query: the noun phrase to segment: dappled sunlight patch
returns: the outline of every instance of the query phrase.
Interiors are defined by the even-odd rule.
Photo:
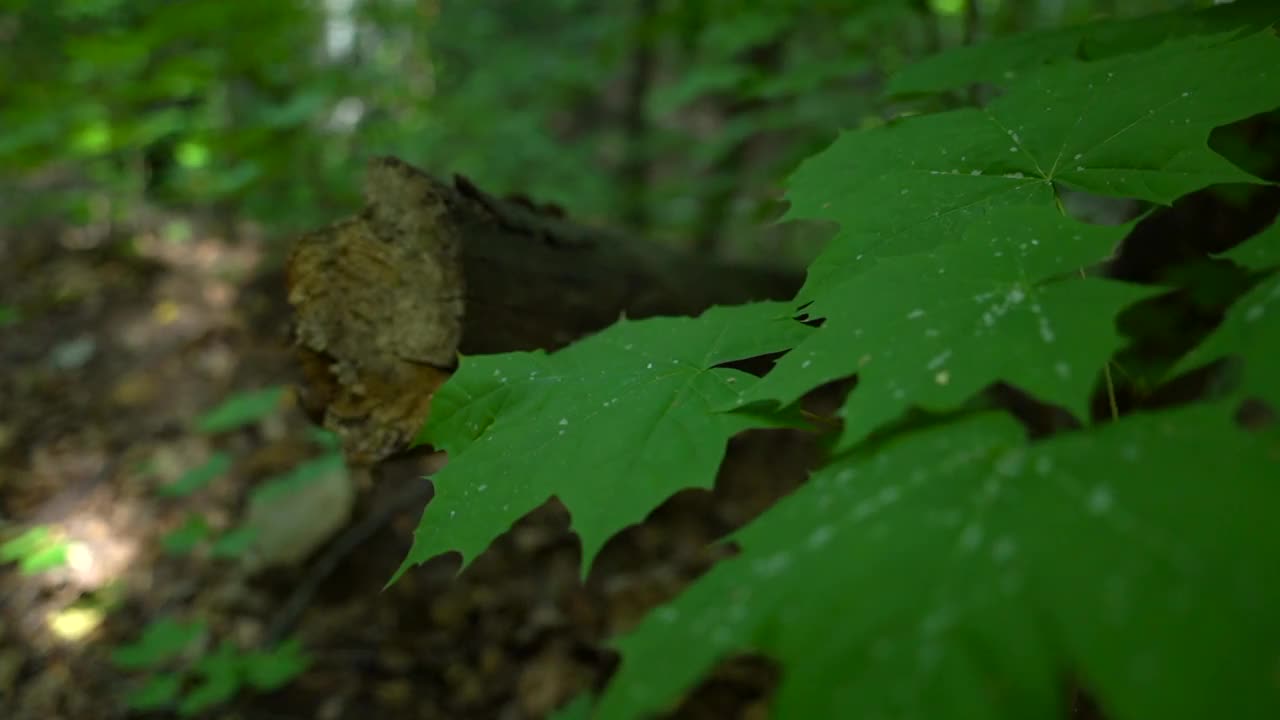
[[[96,635],[111,614],[119,605],[123,598],[123,582],[115,581],[97,591],[85,594],[67,606],[50,611],[45,618],[45,627],[49,633],[64,644],[70,645],[87,643],[96,639]]]
[[[73,607],[50,613],[47,618],[47,626],[50,632],[63,641],[74,643],[82,642],[98,629],[106,617],[102,609],[94,607]]]
[[[202,235],[193,229],[189,238],[176,239],[169,233],[153,231],[144,232],[135,237],[132,244],[134,249],[140,257],[160,262],[173,270],[207,276],[244,277],[262,264],[264,249],[261,243],[252,237],[228,239],[212,235]]]
[[[16,596],[37,599],[26,611],[44,619],[39,624],[56,644],[79,644],[91,637],[104,621],[122,581],[137,559],[141,543],[134,528],[139,526],[127,511],[122,515],[116,512],[120,504],[113,504],[111,518],[100,517],[94,509],[76,511],[58,522],[34,526],[0,544],[0,561],[16,563],[20,574],[9,582]],[[39,600],[49,589],[55,592],[43,600]]]
[[[66,568],[68,582],[83,590],[98,589],[122,577],[139,557],[144,540],[139,534],[139,528],[145,528],[145,511],[136,499],[116,497],[107,507],[100,507],[98,503],[72,512],[61,523],[69,540]]]

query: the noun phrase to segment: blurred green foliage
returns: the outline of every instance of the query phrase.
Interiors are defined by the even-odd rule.
[[[342,471],[345,467],[344,455],[336,451],[303,462],[286,472],[266,479],[250,493],[249,503],[262,503],[290,495],[302,488],[329,474]]]
[[[191,512],[183,524],[168,533],[161,538],[161,545],[165,552],[171,555],[183,555],[192,551],[210,535],[211,529],[204,517],[200,513]]]
[[[117,647],[112,653],[111,658],[113,664],[123,669],[139,669],[156,666],[176,658],[197,644],[205,635],[207,628],[203,622],[183,622],[171,617],[164,617],[150,623],[139,638],[134,642]]]
[[[131,709],[145,711],[175,708],[182,717],[197,716],[215,706],[229,701],[247,686],[259,691],[267,692],[280,688],[306,670],[311,661],[297,640],[289,640],[268,648],[241,650],[234,643],[224,640],[210,653],[208,646],[206,625],[201,621],[183,622],[168,616],[151,622],[136,641],[114,648],[111,658],[116,667],[141,674],[138,685],[126,694],[126,703]]]
[[[7,195],[28,189],[12,207],[0,207],[7,214],[68,213],[72,219],[119,220],[145,199],[184,207],[211,207],[284,225],[309,224],[355,203],[352,168],[354,136],[342,122],[343,108],[377,82],[398,88],[386,109],[422,104],[391,72],[387,59],[355,61],[329,53],[325,42],[334,34],[334,14],[322,3],[299,0],[187,0],[57,0],[42,2],[8,0],[0,9],[0,43],[7,45],[0,67],[0,168],[25,174],[22,188],[4,188]],[[102,197],[114,218],[89,217],[102,211]],[[390,27],[407,17],[383,18]],[[413,12],[411,4],[400,9],[401,17]]]
[[[69,543],[53,529],[45,525],[38,525],[30,528],[23,532],[0,543],[0,564],[17,563],[21,574],[30,575],[62,567],[67,563]]]
[[[879,100],[883,77],[912,59],[983,36],[1084,21],[1101,13],[1142,13],[1189,3],[1152,0],[1128,3],[1076,0],[1030,2],[943,0],[629,0],[622,3],[411,0],[0,0],[0,223],[13,224],[44,218],[126,224],[143,204],[255,219],[284,231],[318,224],[356,209],[363,163],[371,154],[392,153],[439,174],[461,173],[496,193],[520,193],[562,205],[577,217],[714,252],[805,261],[813,248],[783,227],[759,229],[760,221],[780,213],[781,180],[798,161],[828,143],[839,129],[882,122],[909,108]]]
[[[0,329],[10,325],[17,324],[21,318],[21,313],[18,308],[11,305],[0,304]]]
[[[283,386],[274,386],[260,389],[240,391],[232,394],[218,405],[202,414],[194,420],[197,431],[207,433],[219,433],[237,429],[257,422],[277,411],[288,390]]]
[[[233,459],[230,453],[224,452],[216,452],[202,465],[188,470],[174,482],[162,487],[158,491],[160,495],[171,497],[184,497],[198,491],[230,470],[233,464]]]

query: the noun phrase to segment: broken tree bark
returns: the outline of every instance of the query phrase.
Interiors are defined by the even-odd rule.
[[[426,419],[432,395],[456,364],[457,355],[539,349],[554,350],[613,323],[619,316],[694,315],[711,306],[790,297],[799,286],[800,274],[714,262],[570,222],[555,209],[520,199],[497,199],[458,177],[449,185],[395,158],[377,158],[368,165],[363,213],[299,238],[286,266],[289,300],[295,311],[295,342],[305,375],[300,395],[303,407],[342,439],[350,461],[370,465],[406,447]]]

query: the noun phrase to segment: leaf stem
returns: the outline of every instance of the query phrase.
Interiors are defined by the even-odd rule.
[[[1110,413],[1112,421],[1118,420],[1120,416],[1114,382],[1111,370],[1111,362],[1109,359],[1104,366],[1104,378],[1107,394]],[[1086,272],[1084,268],[1080,268],[1079,273],[1082,279],[1087,278]]]
[[[800,409],[800,415],[806,419],[816,424],[836,429],[840,427],[841,423],[838,419],[818,414],[808,410]]]

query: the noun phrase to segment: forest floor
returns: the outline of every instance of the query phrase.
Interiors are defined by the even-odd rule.
[[[0,718],[41,720],[176,716],[172,710],[129,711],[125,700],[167,673],[185,672],[174,692],[226,692],[198,686],[218,675],[224,645],[242,653],[296,638],[308,659],[303,673],[271,693],[232,685],[228,700],[192,716],[220,718],[485,718],[543,718],[574,694],[601,684],[616,661],[603,646],[727,552],[710,542],[795,485],[790,478],[771,477],[730,503],[701,492],[679,495],[642,524],[608,544],[585,582],[579,576],[579,549],[566,513],[554,501],[531,514],[454,580],[457,560],[439,557],[382,590],[407,550],[430,485],[423,479],[442,458],[422,453],[364,471],[322,463],[333,451],[292,400],[295,369],[289,349],[288,313],[278,251],[251,232],[225,239],[198,230],[183,238],[159,224],[124,241],[93,241],[58,228],[0,236],[0,543],[33,526],[47,527],[64,545],[65,563],[25,574],[16,562],[0,565]],[[766,662],[745,659],[726,664],[676,711],[678,717],[764,717],[764,696],[776,677]],[[162,666],[147,669],[121,660],[119,651],[168,620],[201,623],[205,631]],[[273,505],[264,525],[273,534],[250,551],[219,552],[216,539],[253,519],[254,491],[283,478],[295,479],[287,501]],[[260,405],[237,426],[216,432],[200,424],[210,410],[230,399],[233,407]],[[746,466],[778,467],[777,454],[801,452],[783,439],[751,444],[771,462],[741,458]],[[210,467],[205,485],[183,495],[172,490]],[[319,525],[320,537],[291,537]]]

